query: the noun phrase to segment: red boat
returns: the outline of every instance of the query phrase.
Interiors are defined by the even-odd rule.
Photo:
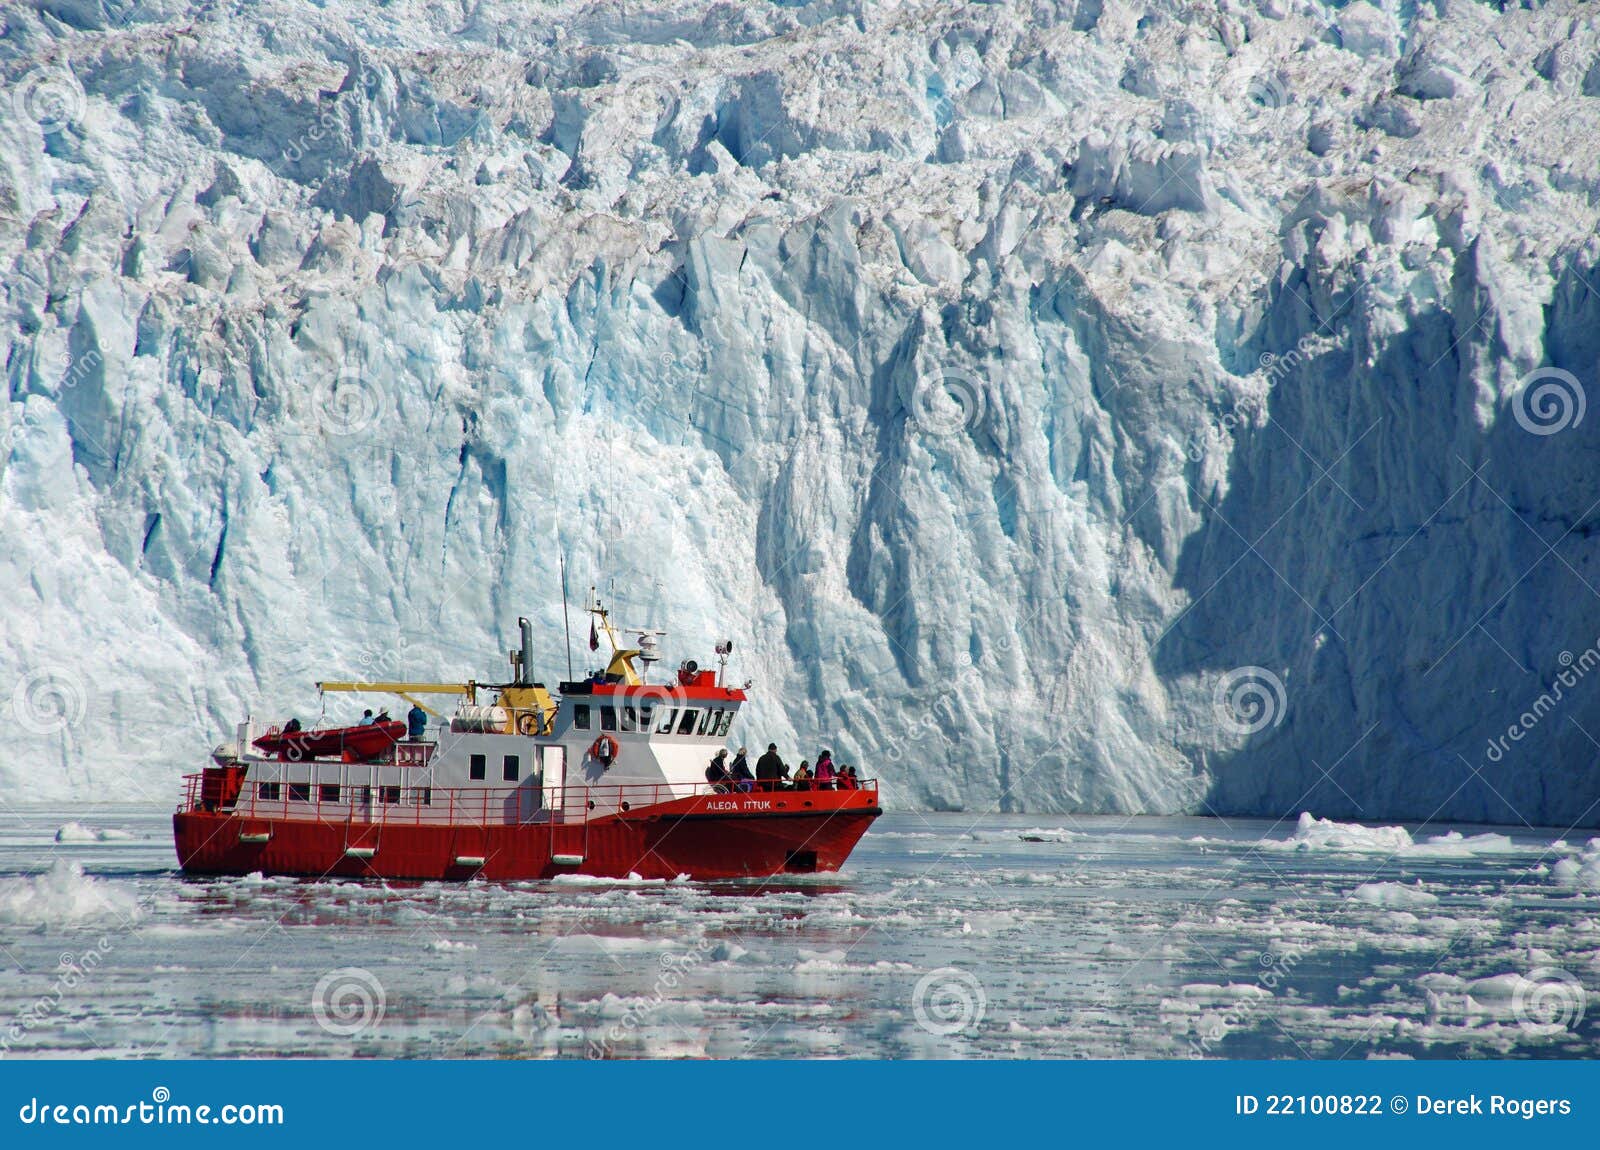
[[[364,725],[324,729],[287,731],[274,728],[251,742],[264,753],[284,761],[299,761],[320,758],[335,758],[345,762],[367,762],[385,754],[407,734],[405,722],[386,720]]]
[[[723,744],[746,701],[746,688],[723,684],[730,644],[719,645],[721,674],[686,660],[666,683],[646,682],[661,632],[641,628],[635,646],[622,647],[603,607],[589,607],[613,649],[606,668],[552,692],[528,677],[531,626],[521,619],[522,649],[511,653],[514,681],[507,683],[320,683],[323,692],[383,692],[403,698],[433,714],[420,739],[406,739],[403,723],[257,736],[249,719],[239,725],[236,741],[213,752],[214,765],[186,778],[187,791],[173,821],[179,863],[188,873],[376,877],[387,879],[539,879],[568,874],[705,879],[837,871],[881,811],[875,780],[841,790],[777,780],[745,785],[705,782],[706,763]],[[429,694],[457,697],[448,717],[420,703]]]

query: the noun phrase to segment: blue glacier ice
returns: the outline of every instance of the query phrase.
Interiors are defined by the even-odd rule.
[[[726,636],[757,698],[735,740],[821,746],[885,779],[892,804],[933,809],[1188,812],[1600,825],[1600,458],[1587,404],[1600,364],[1600,33],[1579,4],[1224,2],[1094,0],[954,6],[929,2],[430,4],[48,2],[6,10],[0,48],[0,324],[7,393],[0,435],[0,781],[8,796],[165,799],[241,715],[317,714],[317,678],[499,676],[519,613],[535,619],[545,679],[565,675],[557,557],[566,553],[576,594],[595,584],[628,623],[666,625],[668,655],[704,658]]]

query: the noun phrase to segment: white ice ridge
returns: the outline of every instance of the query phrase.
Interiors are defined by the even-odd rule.
[[[1467,836],[1458,831],[1424,836],[1420,842],[1406,828],[1398,826],[1377,827],[1317,818],[1309,812],[1302,812],[1293,833],[1286,839],[1266,838],[1260,844],[1264,848],[1303,851],[1340,851],[1397,855],[1427,855],[1441,857],[1469,857],[1488,854],[1522,853],[1543,854],[1547,848],[1531,845],[1519,847],[1509,836],[1495,833],[1483,833]],[[1375,884],[1380,888],[1396,884]]]
[[[1577,675],[1597,635],[1592,418],[1580,418],[1600,357],[1595,181],[1600,171],[1600,31],[1581,5],[1094,0],[955,6],[915,0],[728,5],[717,0],[470,5],[158,1],[127,7],[64,3],[8,9],[0,63],[0,327],[7,386],[0,436],[0,784],[10,796],[165,801],[242,714],[315,717],[317,678],[500,676],[519,612],[536,619],[544,679],[565,677],[556,557],[568,553],[577,590],[597,582],[629,620],[669,626],[668,657],[704,657],[725,636],[758,692],[737,740],[855,762],[901,806],[1042,811],[1267,813],[1569,825],[1594,816],[1600,680]]]

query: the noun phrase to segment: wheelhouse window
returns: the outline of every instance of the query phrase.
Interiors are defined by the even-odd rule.
[[[590,705],[585,704],[574,705],[573,714],[573,728],[579,730],[589,730],[591,725]]]
[[[387,785],[379,787],[380,797],[380,803],[388,805],[395,805],[400,803],[400,794],[401,788],[397,785],[392,786]]]
[[[657,733],[672,733],[676,720],[677,708],[667,707],[661,709],[661,717]]]
[[[700,722],[696,731],[697,735],[704,736],[715,731],[716,718],[721,712],[708,709],[702,713]]]
[[[652,722],[654,710],[653,706],[640,706],[638,711],[639,717],[639,724],[638,729],[642,732],[650,732],[652,728]]]
[[[693,734],[696,720],[699,716],[699,712],[692,708],[684,708],[678,725],[677,733],[682,735]]]
[[[727,735],[734,717],[735,712],[731,709],[721,712],[721,717],[716,729],[716,735],[719,737]]]
[[[600,727],[602,731],[616,731],[616,712],[610,704],[604,704],[599,707],[600,717]]]
[[[319,789],[319,801],[326,803],[336,803],[340,801],[340,793],[341,789],[339,784],[322,784]]]
[[[484,780],[486,776],[486,754],[472,754],[469,758],[469,780]]]
[[[635,732],[638,728],[637,708],[630,704],[624,704],[621,710],[621,731],[626,732]]]
[[[520,755],[504,755],[503,762],[503,781],[512,782],[518,781],[520,777]]]
[[[307,783],[289,783],[289,797],[290,801],[306,802],[310,801],[311,784]]]
[[[281,787],[279,782],[259,782],[257,790],[257,798],[262,801],[279,801],[281,796]]]

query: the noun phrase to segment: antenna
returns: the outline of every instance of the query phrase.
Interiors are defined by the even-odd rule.
[[[564,552],[559,554],[564,627],[566,642],[567,669],[568,681],[572,681],[572,650],[568,609],[567,581]]]

